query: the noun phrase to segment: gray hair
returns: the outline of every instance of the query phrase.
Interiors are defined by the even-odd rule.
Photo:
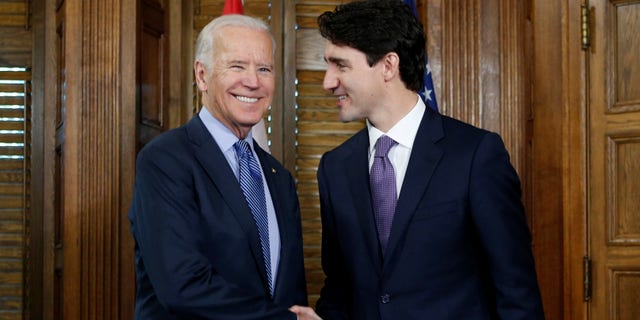
[[[214,54],[213,50],[215,42],[216,36],[224,27],[245,27],[250,29],[261,30],[268,33],[272,42],[273,53],[275,56],[276,44],[275,37],[271,34],[269,26],[261,19],[249,16],[236,14],[229,15],[224,15],[214,19],[205,26],[201,31],[196,41],[195,54],[194,60],[201,62],[209,72],[213,63],[213,58]]]

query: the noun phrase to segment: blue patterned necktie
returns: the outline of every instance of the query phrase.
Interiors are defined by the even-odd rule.
[[[370,184],[373,202],[373,209],[382,252],[384,255],[388,241],[396,205],[396,186],[394,169],[388,157],[388,153],[391,147],[398,143],[384,134],[376,141],[374,159],[370,174]]]
[[[240,185],[246,200],[251,210],[258,232],[267,274],[268,283],[271,295],[273,295],[273,287],[271,270],[268,219],[266,205],[265,194],[261,171],[260,167],[253,155],[249,145],[245,140],[239,140],[234,146],[239,162],[239,179]]]

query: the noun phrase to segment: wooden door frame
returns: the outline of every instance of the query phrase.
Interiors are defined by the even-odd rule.
[[[58,53],[56,47],[56,12],[62,1],[58,0],[32,0],[34,34],[33,43],[33,84],[32,179],[31,192],[32,201],[31,214],[31,242],[29,247],[28,276],[29,285],[25,293],[28,311],[26,319],[40,319],[49,320],[59,318],[61,314],[56,314],[54,281],[57,263],[54,253],[56,179],[55,165],[56,151],[56,114]],[[135,84],[134,71],[131,67],[135,62],[135,33],[123,32],[121,42],[129,44],[121,46],[119,67],[121,90],[119,106],[123,111],[117,121],[122,124],[117,138],[121,152],[118,160],[119,176],[117,180],[119,193],[118,201],[114,204],[114,220],[119,226],[113,229],[120,232],[113,237],[120,240],[114,255],[117,265],[111,265],[116,284],[110,288],[117,288],[119,292],[110,294],[117,297],[108,306],[97,303],[96,308],[109,308],[121,319],[131,318],[133,311],[134,291],[130,289],[135,277],[133,267],[133,246],[126,214],[133,185],[133,168],[135,164],[134,143],[134,118],[128,110],[135,110]],[[64,258],[67,263],[64,287],[68,304],[63,306],[66,318],[78,318],[81,308],[88,308],[78,296],[80,292],[79,250],[82,240],[78,235],[77,219],[69,219],[65,222],[78,241],[69,241]],[[118,8],[123,17],[116,23],[123,30],[133,30],[137,21],[129,17],[136,14],[135,2],[123,0]],[[75,85],[67,88],[68,102],[79,106],[78,75],[83,72],[81,63],[72,63],[69,59],[68,74],[73,76]],[[78,1],[66,1],[74,7],[67,8],[74,18],[68,20],[67,27],[76,34],[82,30],[80,23],[82,16]],[[68,156],[72,157],[80,142],[77,133],[67,133],[76,138],[68,142]],[[80,36],[66,46],[73,46],[72,59],[78,59]],[[70,209],[69,214],[75,218],[81,213],[72,203],[67,203]],[[67,126],[71,128],[78,118],[69,114]],[[67,183],[75,183],[70,178]],[[68,303],[74,300],[78,303]]]
[[[28,278],[29,285],[26,289],[25,297],[28,308],[25,319],[36,319],[49,320],[54,319],[54,280],[55,276],[54,239],[55,184],[56,106],[57,95],[56,74],[58,64],[56,50],[56,11],[59,1],[53,0],[32,0],[31,5],[33,34],[32,83],[32,131],[31,135],[32,151],[31,174],[33,182],[30,187],[31,197],[29,258],[27,262]]]
[[[44,308],[50,308],[48,302],[53,302],[52,291],[44,289],[53,287],[47,280],[53,277],[45,276],[45,270],[53,270],[52,259],[46,256],[45,243],[51,243],[47,236],[44,212],[53,212],[53,202],[49,201],[45,191],[53,189],[53,172],[45,167],[45,163],[52,163],[52,151],[45,147],[55,145],[54,129],[51,125],[47,126],[51,121],[43,121],[46,117],[45,101],[55,101],[55,90],[45,90],[45,83],[47,83],[47,75],[51,76],[55,71],[55,65],[47,60],[47,51],[52,49],[54,36],[49,36],[56,29],[50,25],[54,20],[51,16],[52,10],[45,10],[47,0],[33,0],[31,4],[33,38],[32,55],[32,92],[31,171],[32,181],[38,181],[42,183],[31,183],[30,188],[31,197],[30,224],[30,245],[28,249],[31,259],[27,261],[28,278],[24,279],[30,284],[24,295],[29,304],[27,319],[51,319],[43,313]]]
[[[587,305],[584,299],[584,277],[583,258],[588,254],[587,239],[587,153],[587,80],[586,74],[588,62],[588,53],[582,49],[581,34],[581,6],[585,1],[588,6],[588,0],[568,0],[564,3],[563,50],[564,72],[562,109],[563,113],[563,189],[563,239],[565,244],[563,250],[564,262],[564,279],[563,283],[564,301],[564,319],[587,319]]]
[[[584,0],[564,0],[558,3],[552,3],[545,0],[532,0],[531,5],[531,15],[533,40],[532,49],[532,118],[533,124],[531,153],[532,161],[531,203],[533,218],[532,224],[534,247],[543,297],[547,316],[560,317],[573,320],[586,319],[586,305],[583,299],[583,257],[587,255],[586,235],[586,172],[587,168],[586,125],[586,55],[581,46],[581,6]],[[558,161],[545,161],[550,153],[556,153]],[[548,130],[553,130],[561,136],[548,136]],[[550,208],[547,199],[555,203]],[[551,86],[549,81],[556,81]]]

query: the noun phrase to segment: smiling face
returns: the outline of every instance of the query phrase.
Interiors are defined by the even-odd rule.
[[[274,60],[272,42],[269,34],[265,31],[244,27],[226,26],[217,33],[213,50],[214,54],[212,70],[208,70],[202,62],[197,60],[194,66],[198,87],[202,94],[203,103],[211,114],[220,121],[240,138],[244,138],[255,124],[259,122],[270,105],[272,100],[275,88],[275,79]]]
[[[325,47],[325,52],[324,57],[328,64],[323,83],[323,88],[328,91],[338,98],[337,103],[340,120],[344,122],[358,120],[365,118],[370,118],[379,107],[380,102],[379,95],[384,92],[384,80],[380,62],[369,67],[365,54],[358,50],[347,46],[338,46],[327,40]]]

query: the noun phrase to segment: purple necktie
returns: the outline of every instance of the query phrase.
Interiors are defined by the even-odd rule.
[[[370,184],[373,202],[373,209],[381,247],[384,254],[387,245],[396,204],[396,186],[394,169],[387,155],[391,147],[398,143],[384,134],[376,141],[374,159],[370,174]]]

